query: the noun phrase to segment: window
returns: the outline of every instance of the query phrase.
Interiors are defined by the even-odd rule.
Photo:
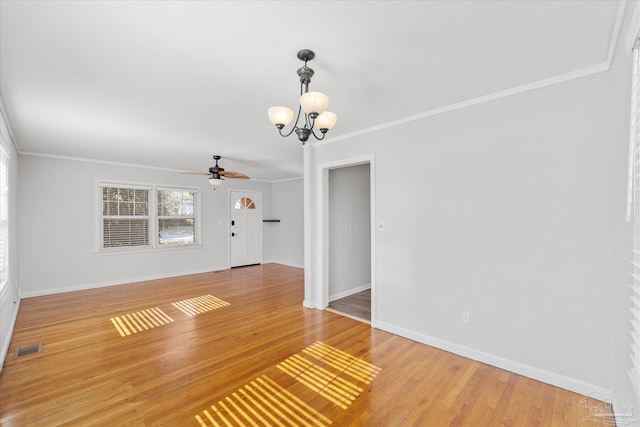
[[[255,204],[251,198],[243,197],[239,199],[238,199],[235,204],[235,209],[239,210],[242,209],[255,209]]]
[[[149,247],[149,190],[117,187],[102,187],[103,209],[103,248],[134,247]]]
[[[176,247],[198,244],[199,217],[198,212],[198,199],[199,191],[195,189],[171,188],[122,184],[98,183],[101,198],[100,237],[99,251],[104,252],[133,249],[153,249],[163,247]]]
[[[633,79],[632,83],[631,124],[629,151],[629,164],[627,206],[627,220],[632,221],[634,230],[633,247],[631,261],[633,273],[631,275],[632,282],[631,311],[631,329],[630,354],[632,365],[630,372],[631,380],[636,389],[636,393],[640,396],[640,150],[638,134],[640,130],[640,98],[639,94],[640,86],[638,40],[633,49]]]
[[[8,194],[8,166],[9,160],[8,155],[4,148],[0,145],[0,295],[8,282],[9,277],[8,274],[9,266],[8,262],[9,258],[9,214],[8,203],[9,199]]]
[[[195,191],[190,191],[166,189],[157,190],[158,233],[158,245],[192,244],[195,243],[195,227],[194,204]]]

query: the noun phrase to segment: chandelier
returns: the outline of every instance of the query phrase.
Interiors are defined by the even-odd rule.
[[[308,92],[310,80],[315,71],[307,66],[307,62],[315,58],[315,53],[311,50],[305,49],[298,52],[297,57],[305,64],[296,71],[300,78],[300,101],[297,116],[293,126],[291,130],[283,132],[283,129],[292,121],[294,112],[290,108],[282,106],[273,106],[268,109],[269,120],[276,126],[281,136],[288,137],[295,131],[303,146],[312,134],[318,140],[324,139],[326,133],[335,125],[337,118],[336,114],[326,111],[329,99],[326,95],[320,92]],[[304,111],[304,120],[300,120],[302,111]],[[319,137],[314,130],[319,130],[321,134]]]

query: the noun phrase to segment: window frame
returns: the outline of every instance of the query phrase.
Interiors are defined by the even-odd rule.
[[[640,39],[634,43],[632,50],[632,82],[630,116],[629,163],[627,189],[627,203],[626,220],[632,224],[633,236],[630,260],[631,266],[631,291],[630,300],[631,300],[629,317],[630,325],[630,336],[629,340],[631,365],[628,373],[637,398],[640,398],[640,136],[640,51]]]
[[[0,175],[3,164],[5,176],[4,179],[4,185],[2,185],[2,176],[0,176],[0,202],[3,198],[5,202],[0,208],[0,233],[6,233],[4,241],[4,246],[3,250],[5,255],[0,266],[0,301],[7,290],[10,279],[10,223],[11,223],[9,206],[10,202],[10,188],[9,184],[10,168],[10,157],[8,152],[1,143],[0,146]],[[2,210],[5,210],[6,219],[2,221]]]
[[[199,193],[191,189],[157,186],[154,191],[156,197],[155,202],[156,215],[155,222],[156,230],[154,235],[156,238],[156,243],[158,247],[166,248],[171,247],[180,247],[196,245],[199,243],[198,234],[200,225],[197,219],[196,205],[198,205]],[[193,243],[176,243],[164,244],[160,243],[160,220],[174,220],[176,219],[193,219]],[[193,193],[193,199],[192,215],[161,215],[159,211],[158,198],[158,193],[163,191],[189,193]]]
[[[201,187],[195,187],[159,184],[153,184],[97,179],[95,187],[96,194],[95,253],[99,255],[145,252],[150,252],[187,249],[201,246]],[[138,246],[104,247],[103,229],[105,216],[103,210],[103,191],[104,187],[115,188],[124,188],[138,190],[142,189],[148,191],[148,215],[138,218],[148,218],[148,245]],[[158,191],[173,191],[192,192],[194,196],[193,218],[194,222],[194,243],[180,243],[168,245],[159,243],[159,237],[158,233],[160,216],[158,211],[157,198]],[[135,218],[135,216],[126,216],[126,218]]]

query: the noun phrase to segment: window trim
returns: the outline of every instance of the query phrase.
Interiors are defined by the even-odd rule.
[[[151,183],[129,182],[117,180],[96,179],[95,184],[95,255],[105,255],[129,253],[156,252],[160,251],[193,249],[201,247],[201,187],[196,187]],[[103,187],[112,187],[147,190],[149,194],[148,200],[149,208],[148,215],[144,217],[149,219],[149,245],[139,246],[108,248],[103,247]],[[186,191],[194,193],[194,218],[195,224],[194,243],[186,244],[160,245],[158,241],[158,219],[157,194],[158,190],[167,190]]]
[[[632,74],[630,118],[629,162],[627,196],[627,203],[626,220],[632,223],[633,236],[630,260],[631,266],[631,287],[629,320],[630,324],[630,334],[629,341],[631,366],[628,373],[637,398],[640,399],[640,139],[638,134],[640,122],[640,62],[639,41],[635,42],[632,51]]]
[[[154,194],[155,198],[154,202],[155,214],[155,225],[156,229],[154,233],[155,241],[154,243],[161,248],[166,248],[174,246],[183,247],[197,245],[200,243],[199,236],[200,227],[199,216],[199,212],[196,211],[197,205],[199,205],[199,191],[195,191],[191,188],[156,186],[154,189]],[[159,239],[159,223],[161,219],[193,219],[194,223],[194,242],[189,244],[171,244],[161,245]],[[184,216],[160,215],[158,211],[158,203],[157,196],[160,191],[169,191],[190,192],[194,192],[193,207],[193,211],[192,215]]]
[[[0,192],[5,192],[7,215],[6,226],[5,255],[4,266],[0,266],[0,270],[6,269],[6,273],[0,276],[0,303],[4,303],[4,298],[6,293],[9,288],[10,276],[10,245],[11,223],[11,215],[9,206],[10,204],[10,186],[9,182],[10,174],[10,158],[9,151],[5,148],[3,144],[0,144],[0,163],[5,162],[6,180],[6,188],[0,188]]]

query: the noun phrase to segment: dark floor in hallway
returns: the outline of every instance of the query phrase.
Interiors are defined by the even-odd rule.
[[[370,322],[371,318],[371,289],[365,290],[334,301],[329,304],[329,308],[337,312],[363,320]]]

